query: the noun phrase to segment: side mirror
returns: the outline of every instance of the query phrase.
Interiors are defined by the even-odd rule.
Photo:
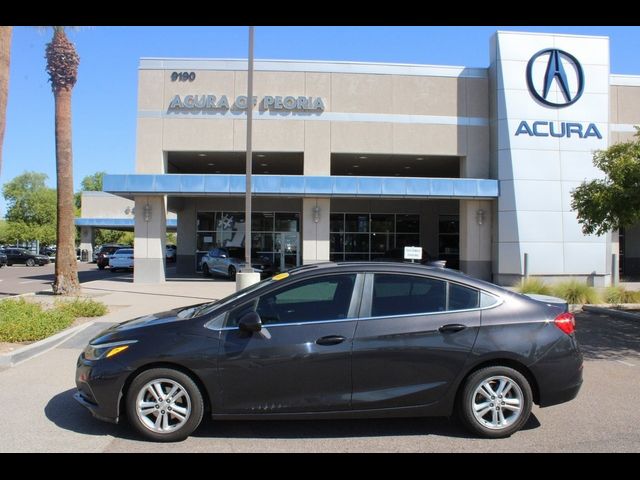
[[[220,258],[226,259],[227,257],[227,255],[225,254],[220,254],[219,257]]]
[[[254,311],[251,311],[242,316],[239,320],[238,325],[240,330],[248,332],[259,332],[262,328],[262,324],[260,316]]]

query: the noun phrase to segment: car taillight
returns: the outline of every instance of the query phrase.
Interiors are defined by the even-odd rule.
[[[568,312],[564,312],[556,317],[554,321],[555,326],[567,334],[575,333],[575,319],[574,315]]]

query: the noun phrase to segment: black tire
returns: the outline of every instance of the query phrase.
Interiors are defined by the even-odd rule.
[[[236,269],[234,266],[230,266],[228,271],[229,277],[229,278],[231,281],[235,281],[236,279]]]
[[[459,398],[458,411],[461,421],[468,430],[477,435],[487,438],[502,438],[510,436],[521,428],[527,421],[530,415],[533,397],[531,387],[527,380],[521,373],[514,369],[502,366],[491,366],[472,373],[465,381],[462,392]],[[501,379],[506,379],[514,384],[504,397],[491,396],[485,400],[481,394],[477,392],[481,385],[488,382],[493,387],[498,387]],[[504,419],[508,422],[506,426],[497,425],[492,428],[487,426],[493,418],[494,404],[496,409],[496,415],[500,415],[499,409],[503,408],[502,412],[509,412]],[[488,404],[489,410],[481,419],[476,418],[473,407],[484,400]],[[511,408],[500,407],[499,401],[504,406],[504,401],[513,400],[519,396],[520,412],[514,412]]]
[[[204,277],[208,277],[211,275],[209,269],[208,265],[205,262],[202,267],[202,273]]]
[[[35,266],[35,260],[31,258],[30,258],[26,260],[26,266],[31,267]]]
[[[98,269],[100,270],[104,270],[105,266],[101,264],[98,264]]]
[[[113,267],[110,267],[111,274],[112,273],[116,273],[118,269]]]
[[[162,442],[173,442],[185,440],[200,424],[203,416],[204,404],[202,395],[197,385],[188,375],[180,371],[167,368],[157,368],[144,371],[135,378],[128,389],[126,400],[127,417],[130,424],[142,435],[150,440]],[[161,379],[175,382],[185,389],[186,394],[181,397],[180,401],[184,409],[188,404],[191,410],[183,424],[177,429],[162,433],[151,430],[140,418],[137,411],[137,401],[139,393],[143,395],[149,382],[160,381]],[[175,421],[170,414],[166,414],[169,421]],[[186,396],[191,403],[187,404]]]
[[[7,266],[11,266],[14,264],[11,263],[7,263]]]

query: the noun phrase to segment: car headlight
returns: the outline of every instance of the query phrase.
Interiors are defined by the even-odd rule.
[[[89,344],[84,352],[84,358],[91,361],[105,358],[110,358],[125,351],[133,344],[137,342],[137,340],[128,340],[126,341],[122,341],[95,345]]]

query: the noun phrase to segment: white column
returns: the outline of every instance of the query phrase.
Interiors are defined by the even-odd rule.
[[[329,243],[330,209],[330,198],[303,198],[302,226],[302,244],[303,264],[309,264],[329,261],[330,246]]]
[[[491,280],[491,240],[492,218],[492,202],[484,200],[460,200],[460,270],[472,276],[486,280]]]
[[[135,196],[135,230],[134,253],[134,283],[163,283],[165,279],[165,254],[166,232],[166,205],[164,196]]]
[[[92,261],[93,246],[94,234],[94,227],[87,227],[83,226],[81,229],[81,237],[80,248],[81,252],[86,249],[88,253],[88,262]]]

